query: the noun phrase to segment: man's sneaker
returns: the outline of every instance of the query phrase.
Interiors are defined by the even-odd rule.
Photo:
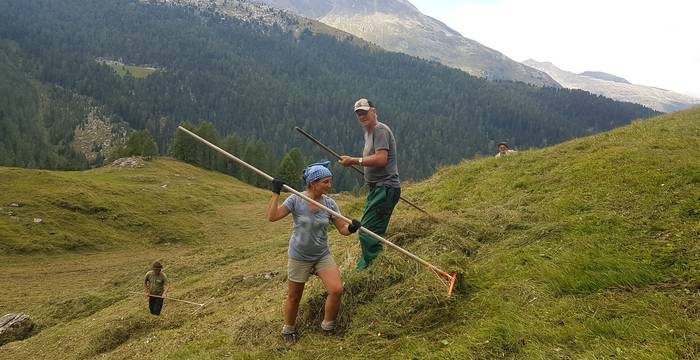
[[[323,335],[326,336],[331,336],[335,335],[336,332],[335,329],[331,329],[327,330],[326,329],[322,329]]]
[[[298,336],[296,332],[291,332],[293,333],[283,334],[282,335],[283,340],[287,346],[291,346],[295,344],[298,340]]]

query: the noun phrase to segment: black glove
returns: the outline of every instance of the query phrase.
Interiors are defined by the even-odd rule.
[[[354,219],[353,219],[351,224],[348,225],[348,229],[350,233],[354,233],[361,227],[361,223],[358,221]]]
[[[277,194],[279,195],[285,183],[281,180],[274,178],[271,182],[271,186],[272,192]]]

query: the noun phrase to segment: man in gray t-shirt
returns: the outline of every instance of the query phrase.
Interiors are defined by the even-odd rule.
[[[396,142],[392,130],[385,124],[378,122],[376,108],[368,99],[359,99],[355,104],[353,109],[358,120],[364,131],[365,144],[362,157],[341,156],[339,162],[346,167],[354,165],[364,166],[364,176],[369,188],[366,204],[361,222],[362,226],[381,236],[385,235],[392,212],[400,197],[400,182],[398,170]],[[357,269],[364,269],[376,258],[383,249],[382,244],[362,231],[359,235],[362,251],[362,255],[357,265]]]
[[[367,165],[363,159],[365,182],[371,186],[387,186],[395,188],[400,188],[396,150],[396,142],[393,134],[390,128],[386,125],[377,121],[374,129],[370,132],[365,131],[364,136],[365,142],[362,159],[370,157],[378,152],[386,151],[387,157],[386,165],[381,167],[372,167]]]

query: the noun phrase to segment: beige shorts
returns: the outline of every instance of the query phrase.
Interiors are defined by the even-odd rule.
[[[331,268],[335,268],[338,267],[331,255],[328,255],[315,262],[300,261],[289,258],[288,261],[288,280],[298,283],[306,283],[311,274],[316,274],[320,271]]]

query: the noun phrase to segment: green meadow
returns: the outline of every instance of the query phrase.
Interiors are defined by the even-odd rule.
[[[135,78],[140,79],[144,78],[150,75],[156,71],[156,69],[149,67],[144,67],[131,65],[115,64],[110,64],[107,65],[115,70],[118,75],[122,77],[129,75]]]
[[[343,274],[345,288],[337,335],[325,337],[319,328],[325,291],[317,278],[307,284],[299,315],[300,341],[288,349],[279,338],[286,287],[286,253],[292,220],[268,223],[264,215],[270,191],[254,188],[229,177],[162,157],[139,168],[103,168],[81,172],[56,172],[0,167],[0,313],[26,312],[41,326],[34,337],[0,346],[0,358],[19,359],[151,358],[156,359],[326,359],[491,359],[695,359],[700,349],[700,108],[636,122],[616,130],[538,150],[523,151],[509,157],[476,159],[440,169],[433,177],[404,188],[402,194],[436,216],[433,220],[399,203],[387,238],[444,270],[461,272],[458,290],[451,298],[435,274],[390,248],[365,272],[354,271],[359,249],[356,236],[345,237],[331,231],[331,250]],[[172,283],[171,297],[207,304],[204,308],[167,300],[161,317],[149,316],[145,298],[128,292],[142,290],[142,278],[154,260],[161,260]],[[342,194],[336,196],[342,211],[351,217],[360,217],[364,199]]]

